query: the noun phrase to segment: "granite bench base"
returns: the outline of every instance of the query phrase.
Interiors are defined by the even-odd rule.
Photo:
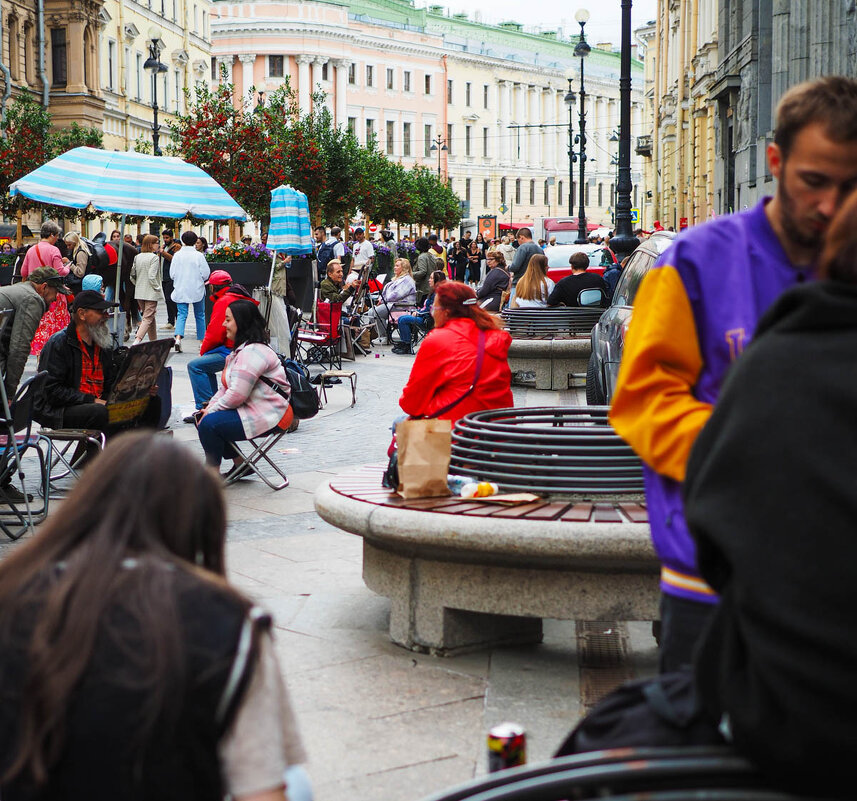
[[[529,505],[556,513],[556,519],[531,519],[523,513],[515,518],[501,516],[515,511],[447,498],[444,511],[404,507],[405,502],[382,490],[355,497],[335,482],[316,491],[315,504],[320,516],[333,525],[363,537],[363,578],[369,588],[391,599],[390,637],[395,643],[417,651],[446,655],[496,645],[542,641],[542,618],[585,620],[654,620],[658,618],[659,564],[651,546],[648,523],[632,521],[622,514],[622,505],[582,505],[591,508],[584,520],[578,504],[545,501]],[[598,508],[612,511],[614,522],[599,522]]]
[[[579,376],[584,384],[591,351],[591,339],[587,336],[578,338],[552,339],[513,339],[508,354],[508,362],[512,375],[512,384],[547,390],[566,390],[576,385],[574,376]]]

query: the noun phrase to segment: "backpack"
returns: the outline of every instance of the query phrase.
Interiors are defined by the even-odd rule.
[[[320,408],[319,397],[309,380],[309,373],[306,367],[302,364],[281,354],[277,354],[283,367],[291,389],[289,400],[294,416],[300,420],[312,418],[317,414]],[[280,393],[279,386],[265,376],[261,376],[261,380]]]
[[[81,236],[79,240],[88,253],[88,259],[85,274],[87,275],[93,273],[104,276],[110,265],[110,260],[106,250],[103,244],[85,238]]]
[[[332,243],[325,242],[318,248],[316,256],[317,262],[317,268],[319,276],[326,276],[327,264],[334,258],[335,250],[335,243],[331,244]]]

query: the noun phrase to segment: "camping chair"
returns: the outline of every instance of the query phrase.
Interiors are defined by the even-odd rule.
[[[342,304],[321,301],[316,304],[316,318],[317,322],[298,329],[297,339],[304,363],[324,365],[326,361],[329,365],[329,369],[341,369],[341,332]]]
[[[34,402],[36,393],[42,391],[48,372],[42,371],[24,382],[20,387],[10,408],[3,383],[0,380],[0,486],[10,484],[16,477],[24,497],[22,501],[14,502],[4,498],[0,510],[0,528],[11,540],[16,540],[47,517],[49,501],[49,479],[48,456],[50,444],[46,437],[32,431]],[[39,462],[40,474],[39,493],[42,499],[40,506],[33,508],[25,487],[22,459],[29,451],[35,451]]]
[[[84,450],[75,458],[73,457],[79,443],[91,445],[100,451],[104,450],[106,443],[105,433],[98,430],[72,429],[54,429],[42,428],[40,433],[50,443],[49,458],[49,489],[52,497],[59,497],[65,492],[65,488],[57,487],[56,483],[68,477],[79,479],[79,472],[86,455]],[[68,454],[72,448],[76,449]]]
[[[247,476],[248,471],[256,475],[273,490],[281,490],[289,485],[289,481],[286,475],[268,455],[270,451],[280,440],[287,433],[287,429],[277,427],[272,431],[246,441],[248,450],[243,450],[240,443],[232,443],[232,447],[240,454],[244,461],[244,469],[228,476],[225,480],[225,485],[228,486]],[[260,471],[260,466],[263,461],[267,463],[282,480],[271,479]]]

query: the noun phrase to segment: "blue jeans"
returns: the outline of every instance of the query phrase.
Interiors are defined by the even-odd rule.
[[[410,344],[412,340],[412,326],[420,327],[424,319],[416,315],[403,315],[398,318],[397,324],[400,336],[400,340],[402,344]]]
[[[196,331],[197,339],[201,341],[204,339],[205,327],[205,299],[203,298],[192,304],[196,325]],[[188,315],[190,303],[177,303],[177,314],[175,331],[175,335],[184,338],[186,322]]]
[[[201,409],[217,391],[216,374],[224,369],[226,357],[231,351],[224,346],[213,349],[189,362],[187,366],[195,403],[195,409]]]
[[[213,412],[205,416],[198,424],[198,433],[199,439],[205,453],[207,464],[219,469],[224,455],[232,453],[231,443],[247,440],[238,412],[233,409]]]

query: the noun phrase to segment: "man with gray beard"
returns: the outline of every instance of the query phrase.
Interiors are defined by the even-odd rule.
[[[120,366],[107,324],[111,309],[119,305],[106,299],[98,292],[87,290],[78,293],[71,309],[71,325],[50,338],[43,349],[39,361],[39,369],[49,372],[43,391],[35,399],[35,419],[43,426],[54,428],[101,430],[108,434],[115,433],[115,427],[110,426],[106,400]],[[157,398],[152,398],[144,416],[145,420],[158,419],[160,406]]]

